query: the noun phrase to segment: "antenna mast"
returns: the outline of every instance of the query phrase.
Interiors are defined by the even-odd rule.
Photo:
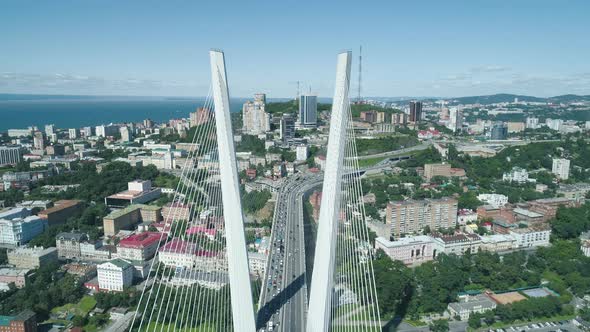
[[[358,90],[357,103],[361,104],[361,93],[362,73],[362,44],[359,48],[359,58],[358,77]]]

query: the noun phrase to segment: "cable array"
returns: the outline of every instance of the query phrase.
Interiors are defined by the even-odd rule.
[[[340,213],[337,226],[335,267],[331,309],[331,331],[381,331],[381,327],[376,288],[373,272],[372,257],[373,253],[365,218],[365,211],[361,183],[361,174],[357,156],[356,144],[350,104],[348,102],[346,111],[348,118],[346,129],[344,160],[342,166],[342,179],[340,191]]]
[[[170,207],[160,227],[162,233],[159,240],[158,253],[151,264],[148,276],[144,283],[137,310],[132,323],[132,331],[168,332],[175,331],[233,331],[224,222],[220,182],[215,116],[210,90],[203,107],[207,115],[195,129],[191,146],[181,172],[180,179]]]

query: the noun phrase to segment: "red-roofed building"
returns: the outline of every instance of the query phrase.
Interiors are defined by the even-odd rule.
[[[182,267],[204,271],[217,271],[227,268],[227,263],[223,254],[212,251],[203,250],[195,243],[179,239],[180,238],[174,238],[159,249],[158,260],[166,266],[177,267]]]
[[[173,203],[169,203],[164,206],[162,210],[162,215],[166,221],[190,220],[192,213],[190,204],[184,204],[175,202]]]
[[[202,234],[206,235],[209,239],[213,240],[217,234],[217,230],[214,228],[208,228],[205,226],[194,226],[192,227],[191,227],[186,230],[186,234],[190,236],[196,234]]]
[[[437,138],[441,136],[440,132],[438,130],[434,129],[430,129],[428,130],[420,130],[418,133],[418,138],[421,139],[428,139]]]
[[[145,261],[151,259],[157,251],[159,244],[166,241],[167,237],[161,233],[153,232],[143,232],[145,233],[134,234],[121,240],[117,246],[117,254],[119,258],[134,261]]]
[[[247,168],[249,169],[246,169],[246,176],[251,179],[257,178],[256,177],[257,173],[256,169],[251,168]]]

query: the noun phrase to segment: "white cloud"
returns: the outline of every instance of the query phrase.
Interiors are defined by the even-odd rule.
[[[195,96],[206,92],[209,87],[202,84],[198,84],[194,82],[185,82],[154,80],[133,78],[117,79],[111,79],[100,77],[94,77],[77,74],[58,73],[50,74],[18,73],[5,72],[0,74],[0,92],[19,93],[38,93],[81,94],[154,95],[186,95]]]

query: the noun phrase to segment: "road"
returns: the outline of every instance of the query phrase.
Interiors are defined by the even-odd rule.
[[[424,150],[428,148],[428,147],[432,145],[432,142],[426,141],[424,143],[410,147],[402,149],[384,152],[375,154],[360,156],[357,157],[358,160],[378,158],[379,157],[391,157],[396,156],[401,154],[405,154],[409,152],[414,152]]]
[[[271,236],[271,247],[264,280],[263,280],[257,320],[257,330],[262,331],[292,331],[303,331],[305,324],[305,314],[307,306],[307,296],[305,244],[303,218],[303,203],[302,198],[306,192],[321,183],[322,179],[320,175],[300,174],[289,178],[278,193]]]

